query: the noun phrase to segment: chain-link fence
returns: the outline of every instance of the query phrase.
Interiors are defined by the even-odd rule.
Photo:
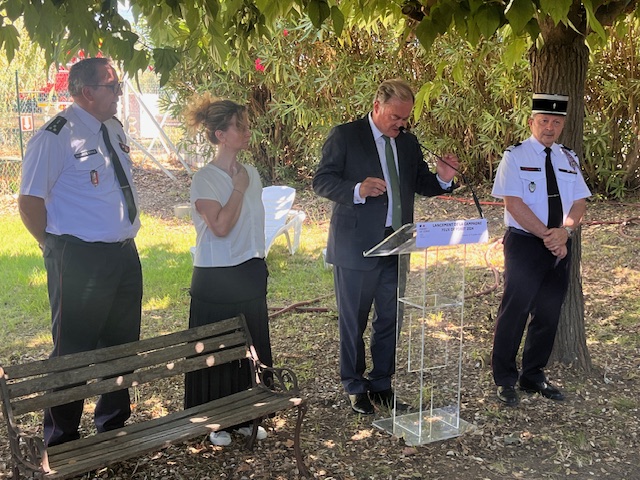
[[[20,81],[20,72],[16,72],[14,84],[0,84],[0,167],[0,195],[17,193],[20,184],[21,164],[28,141],[43,125],[73,102],[67,90],[68,69],[61,66],[50,81],[47,72],[43,70],[41,80],[36,82],[43,86],[38,90],[23,90]],[[160,89],[156,75],[151,72],[141,75],[138,82],[125,81],[122,98],[119,103],[118,117],[123,123],[131,143],[134,161],[151,161],[168,175],[173,176],[164,166],[167,156],[176,157],[189,172],[189,161],[183,159],[178,147],[182,139],[183,132],[180,123],[162,110],[163,95],[169,95]]]

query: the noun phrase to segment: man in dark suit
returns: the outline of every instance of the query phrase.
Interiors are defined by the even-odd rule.
[[[327,262],[334,264],[334,283],[339,316],[340,344],[340,376],[353,410],[362,414],[374,414],[373,403],[387,407],[393,406],[394,397],[391,381],[395,368],[398,268],[398,256],[364,258],[363,253],[379,243],[402,225],[413,222],[414,194],[432,196],[451,191],[453,178],[458,167],[457,156],[449,154],[442,157],[448,165],[438,160],[437,174],[432,173],[425,162],[418,141],[412,134],[404,132],[414,104],[414,96],[408,84],[401,80],[387,80],[380,85],[375,95],[372,111],[365,117],[333,128],[322,149],[322,159],[313,180],[314,192],[334,202],[327,247]],[[363,337],[372,304],[374,308],[371,344],[372,367],[365,378],[365,351]]]

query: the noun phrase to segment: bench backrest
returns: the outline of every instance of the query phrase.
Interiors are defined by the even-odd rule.
[[[12,420],[13,415],[18,415],[146,383],[155,380],[183,374],[187,372],[251,357],[251,340],[244,317],[240,315],[223,321],[174,333],[116,346],[17,365],[0,366],[0,395],[2,399],[4,414]]]

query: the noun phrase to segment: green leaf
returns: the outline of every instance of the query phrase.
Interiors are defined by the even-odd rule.
[[[455,82],[462,84],[464,81],[465,64],[464,64],[463,60],[461,60],[455,63],[453,70],[452,68],[452,76]]]
[[[202,16],[203,12],[199,9],[194,7],[188,8],[185,7],[183,13],[183,17],[185,20],[186,24],[190,31],[197,31],[202,21]]]
[[[469,6],[471,14],[475,14],[480,7],[484,6],[485,2],[482,0],[469,0]]]
[[[510,24],[514,33],[518,34],[522,33],[525,27],[534,16],[536,12],[535,5],[529,0],[511,0],[505,11],[505,16]]]
[[[587,25],[602,39],[606,39],[607,36],[602,25],[596,18],[591,0],[583,0],[583,5],[587,14]]]
[[[467,30],[468,26],[468,20],[469,16],[467,12],[460,8],[453,11],[453,19],[456,30],[464,36],[464,35]]]
[[[481,34],[477,23],[473,20],[468,20],[466,26],[465,36],[470,43],[474,46],[478,44]]]
[[[510,68],[514,67],[518,61],[520,61],[529,47],[529,44],[525,38],[521,36],[514,36],[509,37],[509,41],[505,42],[505,51],[502,57],[506,65]]]
[[[24,8],[22,0],[9,0],[11,1],[4,2],[3,6],[5,10],[7,17],[12,21],[14,21],[23,14]]]
[[[130,60],[124,64],[128,75],[131,76],[135,75],[137,72],[145,70],[149,65],[149,59],[148,52],[144,50],[134,50],[133,54]]]
[[[423,108],[430,108],[431,104],[431,97],[433,93],[435,86],[433,82],[426,82],[422,86],[418,92],[415,97],[416,97],[413,115],[416,120],[420,118],[422,114]]]
[[[11,62],[13,59],[18,48],[20,44],[19,38],[19,34],[17,30],[14,25],[2,25],[0,28],[0,50],[4,50],[8,61]]]
[[[536,18],[532,18],[529,22],[525,28],[525,30],[528,34],[533,40],[537,39],[541,32],[540,27]]]
[[[205,0],[204,5],[208,15],[212,18],[210,19],[215,19],[217,16],[220,10],[220,6],[218,1],[216,0]]]
[[[432,21],[426,16],[420,23],[416,29],[415,33],[420,43],[426,51],[429,51],[434,41],[437,36],[437,32],[433,25]]]
[[[154,65],[157,72],[161,75],[160,84],[162,86],[168,81],[170,73],[180,60],[180,56],[176,50],[171,48],[154,48],[153,51]]]
[[[566,18],[572,5],[573,0],[540,0],[540,9],[543,14],[548,14],[553,20],[556,25],[562,20]]]
[[[498,9],[489,5],[485,5],[479,9],[474,18],[476,24],[480,33],[487,39],[490,39],[501,25],[501,17]]]
[[[327,0],[311,0],[309,4],[307,9],[307,13],[313,25],[318,29],[322,26],[322,24],[330,15],[330,9],[326,1]]]
[[[434,26],[439,34],[443,34],[447,32],[451,24],[453,15],[454,12],[447,6],[443,5],[438,5],[431,10],[430,17],[432,21]]]
[[[336,6],[331,6],[331,14],[334,30],[337,37],[341,36],[344,26],[344,16],[340,9]]]

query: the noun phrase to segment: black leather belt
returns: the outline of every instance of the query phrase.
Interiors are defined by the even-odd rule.
[[[512,233],[518,234],[519,235],[531,237],[538,238],[537,236],[533,234],[517,228],[513,227],[508,227],[507,230]]]
[[[88,242],[74,236],[66,234],[60,235],[56,235],[48,233],[47,232],[47,236],[53,238],[55,241],[66,242],[85,246],[101,248],[122,248],[134,242],[134,238],[127,239],[123,241],[117,242]]]

